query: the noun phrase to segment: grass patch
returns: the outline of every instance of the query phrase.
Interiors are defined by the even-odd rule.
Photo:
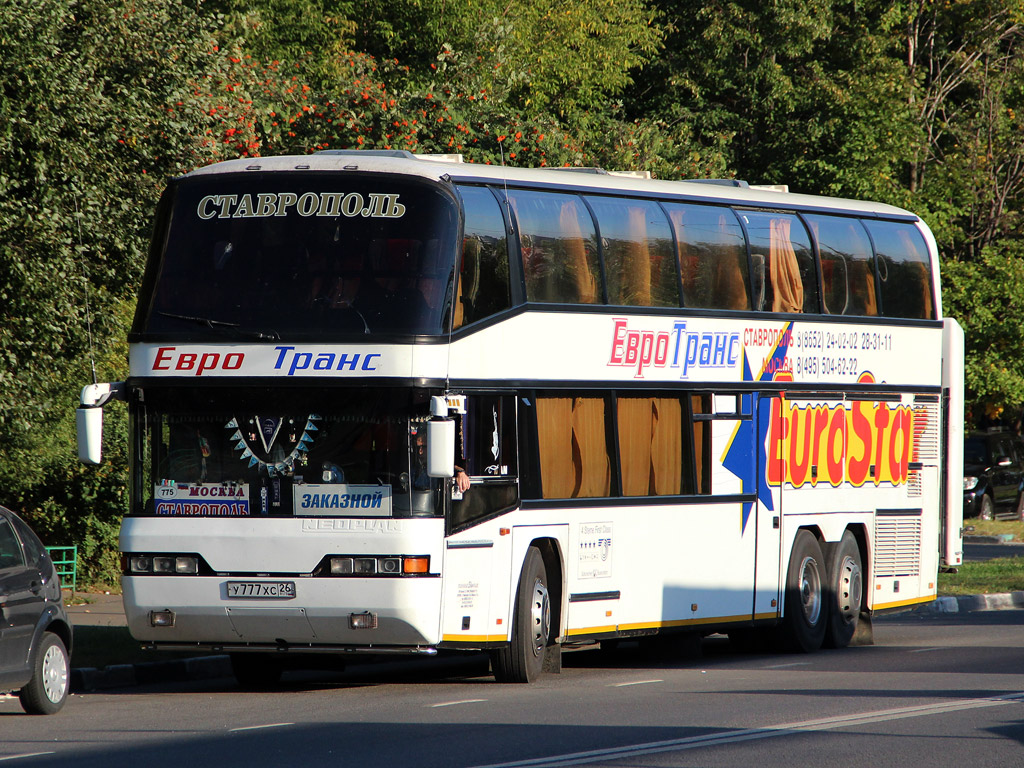
[[[999,535],[1012,534],[1016,540],[1024,541],[1024,522],[1018,521],[1002,521],[998,520],[988,521],[970,519],[964,521],[964,536],[979,535]]]
[[[968,562],[958,567],[957,573],[938,573],[938,595],[943,596],[951,596],[981,594],[996,594],[1024,590],[1024,558],[1012,557],[1010,558],[998,558],[983,562]]]
[[[189,656],[210,655],[208,651],[183,652],[149,651],[143,650],[140,643],[131,637],[127,628],[119,626],[75,626],[71,663],[73,668],[94,668],[101,669],[112,665],[175,660]]]

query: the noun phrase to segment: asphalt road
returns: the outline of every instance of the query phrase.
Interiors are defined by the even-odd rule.
[[[611,653],[594,650],[566,654],[564,671],[530,686],[496,685],[479,657],[353,669],[346,672],[289,673],[280,689],[244,693],[229,678],[73,695],[62,714],[49,718],[23,716],[15,700],[0,700],[0,759],[5,765],[144,766],[373,766],[414,765],[418,768],[539,768],[543,766],[598,765],[632,768],[690,766],[1012,766],[1022,764],[1024,738],[1024,610],[973,613],[907,613],[875,620],[875,645],[807,655],[738,654],[721,636],[705,639],[702,658],[654,659],[632,645]]]
[[[1024,557],[1024,542],[1000,543],[977,543],[965,540],[964,545],[964,559],[968,562],[986,561],[994,558],[1011,557]]]

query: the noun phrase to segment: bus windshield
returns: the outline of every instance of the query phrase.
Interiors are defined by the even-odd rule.
[[[239,391],[224,399],[222,390],[147,388],[145,402],[134,408],[141,448],[136,453],[137,498],[134,512],[145,515],[205,517],[306,516],[408,517],[441,515],[441,481],[427,477],[425,458],[427,399],[407,390],[377,390],[302,392],[272,388]]]
[[[183,179],[173,188],[162,251],[155,253],[146,278],[152,283],[151,300],[140,304],[134,330],[138,334],[187,334],[201,337],[270,339],[360,335],[373,333],[440,334],[449,328],[459,209],[454,199],[437,187],[413,180],[350,175],[305,173],[267,174],[255,171],[250,174],[226,174]]]

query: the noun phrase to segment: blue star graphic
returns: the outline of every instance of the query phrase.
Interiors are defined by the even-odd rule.
[[[722,457],[722,465],[741,480],[742,493],[748,493],[756,488],[758,500],[770,511],[774,511],[774,501],[767,480],[767,457],[766,444],[770,421],[770,398],[766,397],[764,412],[760,408],[760,393],[741,395],[741,413],[754,415],[753,419],[741,421],[734,432]],[[763,382],[772,381],[775,371],[781,370],[788,350],[788,343],[792,336],[793,323],[789,323],[779,337],[779,341],[755,381]],[[745,531],[754,502],[743,502],[741,530]],[[743,382],[755,382],[744,348],[743,359]],[[761,482],[755,477],[755,466],[760,468]]]

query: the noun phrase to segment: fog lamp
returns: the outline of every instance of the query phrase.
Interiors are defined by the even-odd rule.
[[[150,611],[150,624],[154,627],[173,627],[175,622],[175,615],[173,611],[169,610],[164,610],[160,611]]]
[[[357,613],[350,614],[350,628],[355,629],[376,629],[378,624],[377,619],[377,615],[369,612]]]

